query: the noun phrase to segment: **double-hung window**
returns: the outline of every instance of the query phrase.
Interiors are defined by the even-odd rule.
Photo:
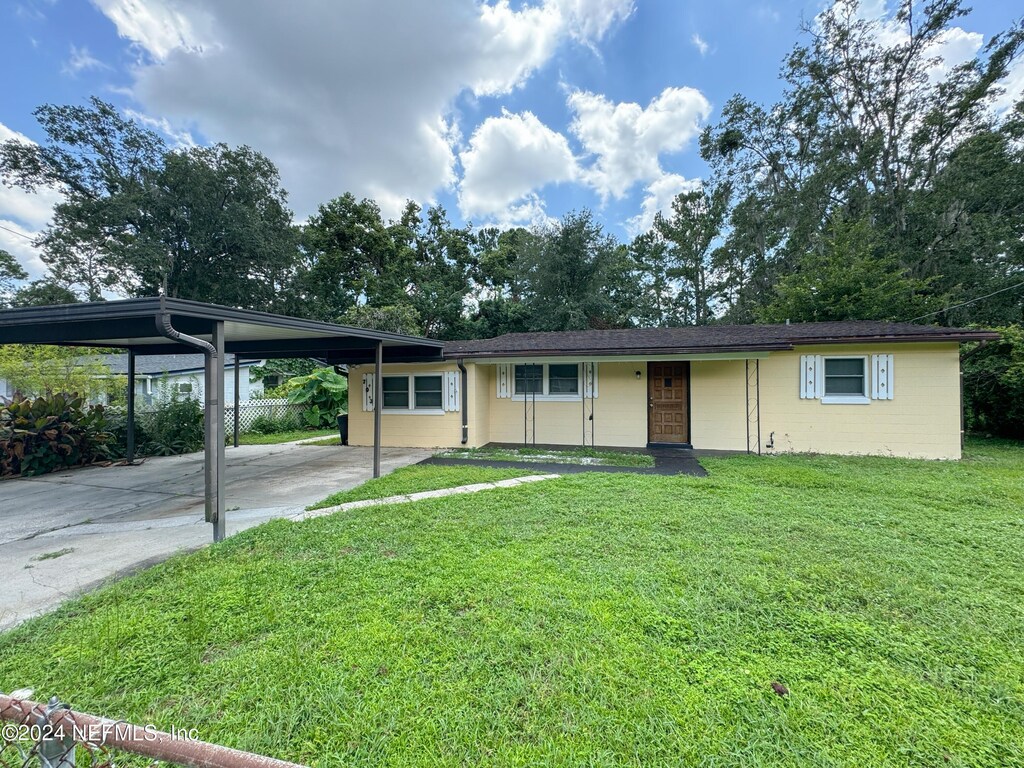
[[[514,366],[514,395],[518,397],[532,397],[554,399],[578,399],[580,394],[580,367],[578,363],[562,364],[518,364]]]
[[[414,411],[441,411],[443,407],[442,400],[443,377],[439,374],[424,375],[386,376],[382,377],[383,410]]]

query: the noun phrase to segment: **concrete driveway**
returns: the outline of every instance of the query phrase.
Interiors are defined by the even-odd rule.
[[[5,569],[0,591],[0,630],[6,629],[102,583],[160,561],[177,552],[198,548],[212,542],[212,527],[204,521],[203,453],[184,456],[150,458],[134,466],[88,467],[33,478],[0,480],[0,561]],[[305,446],[291,443],[267,446],[227,448],[226,497],[228,535],[278,517],[294,514],[335,491],[351,488],[371,478],[372,454],[369,448],[330,446]],[[428,450],[382,448],[382,473],[415,463],[430,455]]]

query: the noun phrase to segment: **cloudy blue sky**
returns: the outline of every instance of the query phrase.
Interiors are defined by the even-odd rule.
[[[699,134],[734,92],[768,103],[779,96],[778,66],[799,36],[799,25],[819,13],[824,0],[323,0],[9,0],[0,6],[0,71],[4,72],[0,117],[0,139],[42,140],[30,112],[41,103],[78,103],[95,94],[163,133],[171,144],[248,143],[276,161],[298,220],[310,215],[319,204],[346,191],[378,200],[386,215],[395,215],[406,198],[443,204],[457,223],[532,224],[583,206],[593,208],[610,231],[623,238],[645,227],[676,193],[694,186],[707,171],[696,150]],[[17,255],[35,276],[42,268],[28,238],[45,226],[57,193],[26,194],[0,187],[0,246]],[[1017,1],[980,0],[937,52],[953,63],[973,55],[989,36],[1008,27],[1020,11]],[[1018,64],[1007,86],[1014,95],[1024,91],[1024,66]],[[886,15],[886,0],[864,0],[864,15]]]

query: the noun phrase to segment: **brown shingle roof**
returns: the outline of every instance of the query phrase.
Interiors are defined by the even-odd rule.
[[[487,357],[583,354],[623,355],[630,354],[677,354],[740,351],[765,351],[790,349],[797,344],[860,343],[883,343],[917,341],[976,341],[996,339],[998,334],[986,331],[911,324],[870,321],[843,321],[769,325],[722,325],[628,329],[568,331],[506,334],[492,339],[453,341],[445,344],[444,357]]]

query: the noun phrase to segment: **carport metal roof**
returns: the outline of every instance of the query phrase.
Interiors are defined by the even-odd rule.
[[[0,344],[36,344],[123,348],[128,350],[128,464],[134,460],[135,356],[178,353],[186,349],[199,350],[205,355],[205,429],[206,519],[213,524],[215,542],[225,536],[225,499],[221,476],[225,462],[224,395],[225,353],[233,353],[239,357],[315,357],[333,364],[375,363],[374,389],[371,396],[374,408],[373,476],[380,476],[381,417],[382,386],[381,367],[384,362],[441,361],[443,343],[439,341],[179,299],[158,297],[101,302],[0,310]],[[235,413],[237,418],[238,369],[235,365]]]
[[[245,357],[318,357],[334,364],[352,364],[374,362],[377,343],[383,344],[385,362],[409,362],[440,359],[443,342],[428,339],[178,299],[156,297],[113,301],[23,308],[0,311],[0,343],[55,344],[63,345],[126,348],[140,354],[175,354],[183,351],[183,344],[167,337],[161,330],[162,317],[168,316],[172,327],[181,333],[211,342],[214,323],[223,322],[225,351]]]

